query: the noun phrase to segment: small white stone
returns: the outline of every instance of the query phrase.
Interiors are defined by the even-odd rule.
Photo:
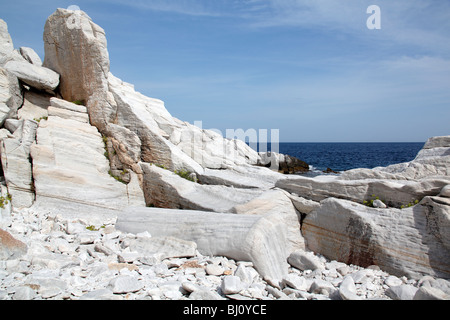
[[[48,299],[57,296],[62,293],[62,290],[60,288],[56,287],[51,287],[47,288],[44,288],[40,290],[39,289],[39,293],[43,299]]]
[[[111,280],[109,284],[109,288],[115,293],[120,294],[134,292],[141,290],[143,287],[142,283],[137,279],[133,277],[125,275],[121,276],[118,276]]]
[[[397,277],[391,275],[386,278],[385,283],[387,285],[390,287],[397,286],[399,286],[403,284],[403,281]]]
[[[221,286],[222,292],[227,295],[228,294],[233,294],[238,293],[243,289],[242,286],[240,278],[236,276],[227,276],[223,278]]]
[[[288,258],[288,263],[292,266],[300,270],[313,270],[320,269],[322,268],[322,264],[319,258],[314,255],[314,254],[300,250],[292,253]]]
[[[376,208],[387,208],[387,207],[382,201],[377,199],[378,200],[374,200],[373,203],[373,207]]]
[[[353,278],[350,276],[346,276],[342,282],[341,283],[339,289],[339,293],[343,300],[361,300],[361,298],[357,295],[357,291]]]
[[[398,285],[400,286],[395,286],[391,287],[387,290],[385,291],[386,295],[395,300],[413,300],[413,299],[415,295],[418,290],[419,289],[411,285]]]
[[[310,283],[308,283],[304,277],[300,277],[296,275],[291,273],[283,277],[282,283],[294,289],[299,290],[305,291],[309,290]]]
[[[69,234],[76,234],[84,232],[88,231],[87,230],[85,225],[78,223],[76,223],[68,222],[66,226],[66,233]]]
[[[191,282],[187,281],[186,281],[182,283],[182,287],[185,291],[189,292],[193,292],[200,289],[201,288],[197,285]]]
[[[118,255],[118,258],[119,262],[126,263],[132,263],[140,259],[141,255],[139,252],[122,252],[122,253]]]
[[[17,288],[16,291],[12,297],[13,300],[31,300],[35,298],[36,296],[36,292],[28,286],[24,286]]]
[[[363,269],[351,274],[350,276],[353,278],[355,284],[358,283],[362,283],[365,279],[367,276],[367,271]]]
[[[440,193],[439,196],[441,197],[445,197],[450,198],[450,185],[446,185],[446,186],[442,188]]]
[[[225,269],[216,264],[209,264],[206,266],[206,270],[205,270],[208,275],[219,276],[223,274],[224,270]]]
[[[316,279],[311,285],[309,291],[309,292],[317,294],[324,294],[328,296],[336,290],[334,286],[330,283],[326,281],[318,279]]]

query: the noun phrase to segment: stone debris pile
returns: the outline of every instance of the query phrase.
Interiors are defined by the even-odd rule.
[[[146,299],[179,300],[183,299],[200,300],[230,299],[237,300],[255,299],[342,300],[380,299],[397,300],[430,299],[441,300],[450,298],[450,281],[426,276],[418,280],[391,275],[374,266],[366,268],[329,260],[322,256],[302,251],[292,253],[288,260],[290,264],[288,272],[278,286],[263,280],[251,262],[235,260],[218,256],[205,256],[199,253],[195,243],[172,238],[165,239],[152,237],[148,232],[136,234],[124,233],[116,229],[113,221],[101,226],[88,225],[83,219],[69,221],[60,215],[27,209],[13,211],[9,217],[4,219],[1,226],[5,231],[0,234],[1,243],[13,238],[9,252],[17,251],[14,256],[0,262],[0,300],[31,300],[52,299],[81,300],[100,299],[135,300]],[[28,250],[24,251],[22,246],[27,246]],[[4,256],[4,248],[0,252]]]

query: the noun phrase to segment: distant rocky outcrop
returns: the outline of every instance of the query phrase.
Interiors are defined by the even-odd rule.
[[[313,177],[283,174],[309,171],[309,164],[290,156],[276,153],[258,153],[242,141],[226,139],[214,131],[202,129],[172,117],[161,100],[144,96],[127,83],[111,74],[105,31],[80,10],[57,9],[47,20],[44,30],[45,58],[43,62],[31,48],[23,47],[15,50],[5,22],[0,19],[0,142],[3,183],[0,222],[13,210],[18,213],[25,208],[47,213],[49,220],[40,223],[41,232],[47,233],[57,221],[66,221],[65,233],[81,237],[79,243],[90,243],[84,227],[76,231],[72,221],[81,221],[88,225],[113,225],[122,232],[134,234],[150,233],[142,238],[132,236],[126,246],[146,251],[160,250],[143,260],[195,255],[195,249],[202,254],[227,256],[232,259],[251,261],[257,272],[272,286],[268,291],[279,298],[285,294],[277,289],[287,285],[303,289],[303,284],[289,273],[289,266],[299,269],[319,265],[308,250],[345,263],[367,267],[375,265],[395,275],[416,278],[427,276],[450,278],[450,136],[430,138],[413,161],[381,168],[351,170],[338,174]],[[0,242],[0,251],[7,260],[25,253],[27,248],[2,232],[7,242]],[[29,258],[37,264],[57,266],[72,263],[72,258],[63,257],[59,263],[54,253],[42,255],[40,248],[38,254]],[[353,280],[347,278],[338,294],[346,299],[356,296]],[[313,292],[336,292],[330,284],[316,281],[308,289]],[[94,258],[96,250],[112,257],[111,249],[99,245],[90,251]],[[129,252],[123,252],[115,263],[126,263]],[[223,291],[234,292],[228,284],[230,278],[222,283]],[[419,296],[433,295],[424,288]]]
[[[282,173],[287,174],[304,173],[309,171],[309,165],[305,162],[299,159],[289,155],[280,154],[275,152],[265,152],[259,154],[261,158],[258,163],[258,165],[268,167],[274,170],[277,170]]]

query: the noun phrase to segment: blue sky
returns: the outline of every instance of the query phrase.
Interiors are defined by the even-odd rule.
[[[131,0],[96,1],[12,1],[0,0],[0,17],[7,22],[15,47],[26,46],[34,48],[43,59],[44,55],[42,36],[45,20],[58,8],[76,4],[106,31],[112,73],[123,80],[134,84],[137,90],[148,96],[161,99],[173,116],[185,121],[203,121],[203,128],[230,129],[279,129],[281,142],[326,142],[425,141],[429,136],[450,135],[450,1],[444,0],[178,0],[135,1]],[[369,30],[365,24],[370,15],[366,11],[369,5],[378,5],[381,10],[381,30]]]

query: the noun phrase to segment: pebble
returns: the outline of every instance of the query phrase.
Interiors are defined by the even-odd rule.
[[[141,290],[143,287],[142,283],[137,279],[134,277],[125,275],[116,277],[111,280],[108,286],[112,291],[113,293],[120,294],[135,292]]]
[[[225,270],[220,266],[216,264],[208,264],[205,270],[208,275],[217,276],[219,276],[223,274]]]
[[[413,300],[418,288],[415,287],[411,285],[398,285],[400,286],[395,286],[391,287],[386,291],[386,295],[393,299],[394,300]]]
[[[221,289],[223,293],[223,294],[227,295],[239,293],[243,288],[242,287],[240,278],[236,276],[227,276],[223,278],[221,285]]]
[[[302,291],[308,291],[311,285],[312,284],[303,277],[301,277],[293,273],[287,274],[289,275],[284,276],[282,281],[284,285],[290,287],[290,288]]]
[[[36,291],[32,289],[28,286],[20,286],[22,287],[18,287],[12,297],[13,300],[33,300],[36,296]]]
[[[352,276],[346,276],[342,282],[341,283],[339,289],[339,293],[342,299],[345,300],[361,300],[361,299],[357,294],[357,289],[354,281]]]
[[[390,287],[399,286],[403,284],[403,281],[397,277],[395,276],[388,276],[385,281],[385,284],[389,286]]]
[[[294,251],[288,258],[288,260],[289,264],[296,268],[300,270],[313,270],[320,269],[322,265],[317,257],[310,253],[302,251]]]
[[[279,282],[261,278],[251,262],[237,261],[223,257],[204,256],[197,252],[193,258],[164,258],[161,254],[136,251],[128,245],[134,239],[148,239],[152,236],[147,232],[136,235],[123,233],[115,229],[113,220],[103,226],[91,226],[85,221],[68,221],[59,215],[30,208],[12,212],[2,227],[16,239],[26,244],[28,249],[25,254],[17,258],[0,261],[0,300],[41,300],[45,299],[68,300],[133,300],[144,299],[184,300],[212,300],[229,299],[240,300],[253,299],[346,300],[367,299],[424,300],[429,299],[450,300],[450,281],[426,276],[418,281],[388,274],[375,266],[364,268],[326,259],[311,252],[296,251],[289,256],[289,273]]]
[[[387,208],[387,207],[382,201],[377,199],[378,200],[374,200],[373,203],[373,207],[376,208]]]
[[[312,293],[320,294],[328,296],[336,291],[336,288],[330,283],[326,281],[319,279],[317,279],[311,284],[310,289],[309,291]]]

